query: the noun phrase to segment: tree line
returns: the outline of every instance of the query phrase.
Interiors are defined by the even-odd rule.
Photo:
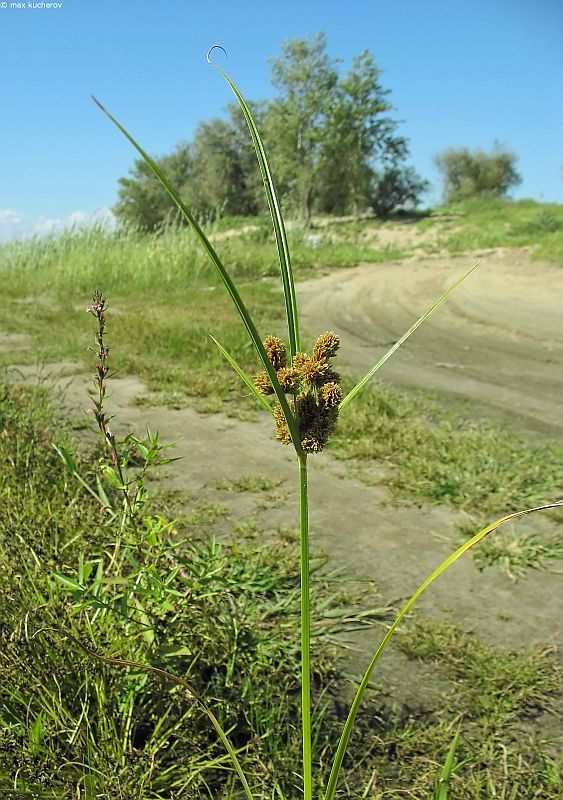
[[[390,91],[381,84],[381,72],[368,49],[354,58],[351,69],[341,75],[338,61],[327,54],[325,35],[320,33],[309,39],[295,38],[284,43],[281,55],[271,59],[271,81],[278,93],[273,100],[249,103],[266,146],[282,204],[308,227],[313,214],[358,214],[369,212],[381,217],[399,208],[414,208],[429,185],[408,163],[409,149],[407,140],[402,136],[389,99]],[[158,162],[190,208],[200,216],[228,215],[253,216],[266,212],[262,182],[249,133],[237,103],[227,106],[226,116],[199,123],[191,142],[182,142]],[[114,210],[118,219],[152,232],[175,218],[175,206],[143,160],[137,160],[127,176],[119,180],[118,200]],[[450,199],[458,199],[465,192],[479,193],[479,177],[504,177],[499,195],[520,179],[514,168],[514,155],[499,148],[491,154],[476,153],[477,161],[508,161],[508,174],[503,163],[496,169],[476,169],[473,181],[463,179],[472,155],[469,151],[447,151],[436,158],[437,167],[443,172]],[[462,155],[461,179],[458,155]]]

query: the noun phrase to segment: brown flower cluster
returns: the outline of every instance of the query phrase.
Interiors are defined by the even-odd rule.
[[[264,342],[265,350],[275,370],[282,389],[293,398],[292,405],[299,427],[302,449],[308,453],[320,452],[324,449],[335,427],[342,394],[338,375],[328,361],[337,354],[340,342],[339,337],[333,332],[329,331],[321,335],[316,341],[311,355],[304,353],[297,353],[289,366],[285,345],[279,337],[270,336]],[[290,444],[291,438],[282,407],[277,402],[274,407],[274,415],[276,426],[276,438],[285,444]],[[255,386],[265,395],[274,395],[274,390],[267,372],[263,371],[255,377]]]

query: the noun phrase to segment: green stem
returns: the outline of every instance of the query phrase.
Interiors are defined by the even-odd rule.
[[[301,659],[302,681],[302,723],[304,800],[312,800],[312,763],[311,740],[311,709],[310,666],[310,576],[309,553],[308,485],[307,478],[307,455],[298,456],[300,493],[300,531],[301,553]]]

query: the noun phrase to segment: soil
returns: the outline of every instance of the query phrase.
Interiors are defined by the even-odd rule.
[[[392,384],[434,391],[471,416],[499,420],[522,432],[560,440],[563,433],[563,268],[530,260],[529,254],[521,249],[498,249],[465,255],[428,257],[399,262],[361,265],[353,269],[335,271],[319,279],[300,284],[299,292],[307,328],[314,333],[331,328],[341,334],[342,346],[339,358],[353,374],[363,375],[442,292],[479,259],[481,264],[386,364],[379,375]]]
[[[563,269],[530,261],[526,253],[504,250],[488,255],[466,282],[384,367],[385,379],[393,384],[432,390],[475,417],[494,418],[527,435],[558,438],[563,431]],[[182,458],[167,467],[160,484],[206,504],[224,506],[228,512],[215,523],[223,535],[240,523],[252,521],[266,536],[281,527],[296,529],[298,517],[295,489],[296,469],[291,452],[273,439],[273,423],[266,413],[254,422],[231,419],[221,414],[202,414],[191,408],[138,407],[136,400],[148,393],[137,377],[113,379],[110,409],[120,423],[141,433],[147,425],[161,434],[163,441],[178,441],[172,454]],[[465,515],[448,507],[394,505],[384,486],[366,486],[346,470],[345,463],[324,454],[310,458],[311,541],[314,549],[327,553],[331,564],[345,565],[347,574],[357,580],[373,581],[378,590],[372,604],[398,606],[461,541],[459,527]],[[332,328],[343,338],[342,359],[352,373],[362,374],[477,256],[464,257],[415,259],[400,263],[366,264],[298,285],[306,329],[316,333]],[[532,643],[554,646],[561,642],[563,609],[560,574],[531,571],[515,584],[496,567],[480,572],[469,554],[436,581],[417,604],[422,614],[456,623],[497,645],[516,647]],[[391,706],[431,705],[435,685],[428,670],[393,651],[384,657],[376,679]],[[66,405],[74,415],[87,406],[87,377],[67,364],[50,366],[56,386],[65,386]],[[366,665],[383,632],[377,623],[355,634],[344,658],[344,669],[355,674]],[[223,487],[243,474],[282,481],[269,502],[263,493],[236,493]],[[518,530],[551,530],[557,523],[540,514],[518,521]],[[421,699],[420,681],[430,678]],[[30,377],[32,368],[19,368]]]

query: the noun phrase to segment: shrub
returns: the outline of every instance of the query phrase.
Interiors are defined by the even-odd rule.
[[[394,166],[386,169],[381,173],[375,173],[372,182],[369,202],[375,216],[379,217],[384,216],[399,208],[412,209],[418,205],[421,196],[429,187],[429,183],[418,175],[413,168],[402,168]]]
[[[481,195],[496,197],[505,196],[510,188],[521,183],[522,179],[515,167],[517,156],[512,152],[496,142],[489,153],[479,149],[471,151],[467,148],[450,148],[437,154],[434,160],[443,177],[445,198],[447,202],[453,202]]]

